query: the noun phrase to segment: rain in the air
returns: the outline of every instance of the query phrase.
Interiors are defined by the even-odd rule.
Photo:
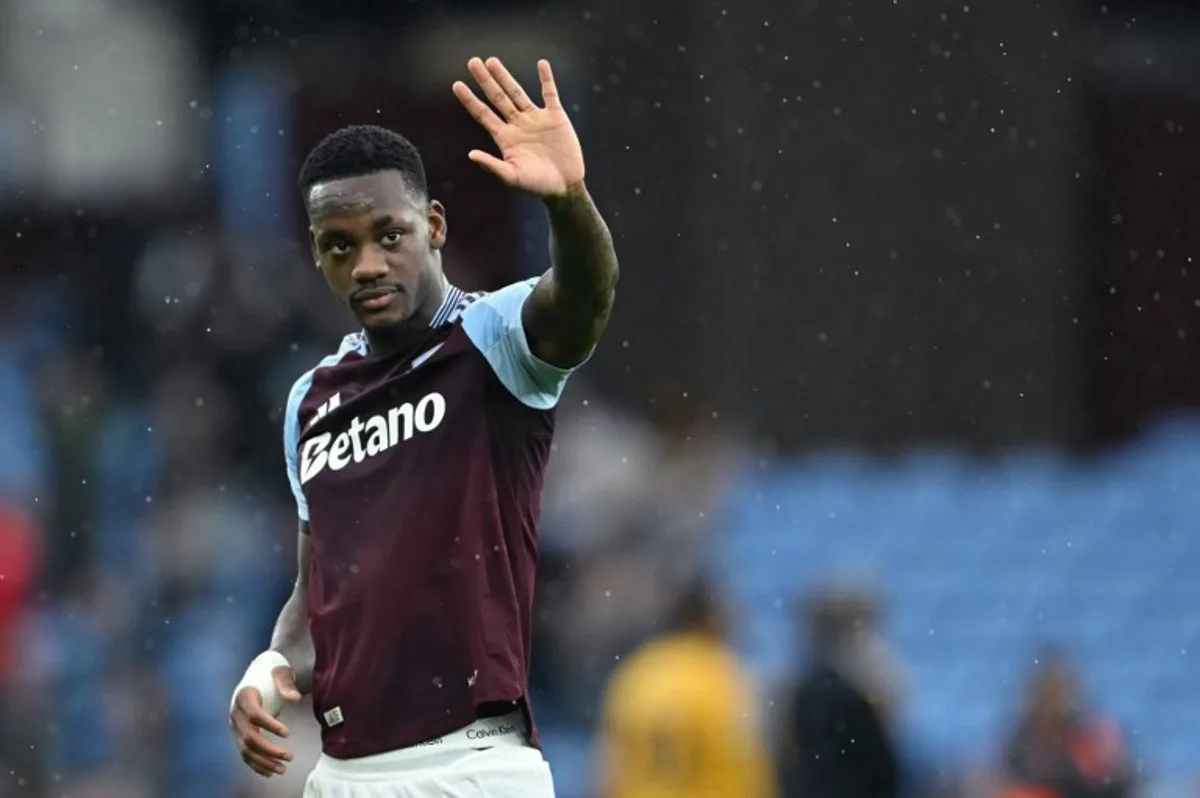
[[[0,0],[0,798],[1200,798],[1200,9],[1184,0],[340,0]]]

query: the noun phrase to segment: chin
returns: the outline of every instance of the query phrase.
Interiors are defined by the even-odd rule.
[[[411,314],[405,309],[390,309],[386,312],[358,315],[358,321],[366,332],[385,333],[402,327],[409,321]]]
[[[380,314],[363,317],[359,317],[358,321],[363,329],[368,332],[377,333],[385,333],[399,328],[403,326],[407,320],[407,316],[399,314]]]
[[[357,320],[363,329],[372,332],[386,332],[402,326],[408,322],[412,315],[410,302],[400,301],[403,297],[397,296],[388,307],[375,311],[367,311],[357,307],[353,309]]]

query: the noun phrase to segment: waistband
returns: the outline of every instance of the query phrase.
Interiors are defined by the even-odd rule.
[[[506,715],[477,720],[468,726],[446,735],[394,751],[351,759],[338,759],[322,753],[315,768],[344,778],[370,778],[394,772],[412,770],[442,764],[443,753],[471,751],[497,747],[529,747],[528,734],[522,713],[518,711]]]

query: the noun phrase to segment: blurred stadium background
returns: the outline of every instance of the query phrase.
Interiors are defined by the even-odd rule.
[[[347,327],[306,256],[292,176],[300,156],[327,130],[354,121],[396,126],[424,149],[434,192],[450,208],[450,277],[466,288],[493,288],[545,268],[545,228],[537,207],[508,194],[464,158],[485,141],[448,92],[469,54],[495,54],[528,71],[541,55],[553,60],[589,154],[589,181],[617,234],[624,273],[618,310],[602,350],[568,392],[545,506],[543,579],[534,680],[547,749],[564,798],[592,796],[595,707],[612,664],[655,630],[676,589],[696,572],[714,573],[734,614],[736,643],[758,681],[769,735],[786,723],[780,698],[804,666],[796,599],[825,584],[868,584],[882,598],[890,675],[904,685],[896,726],[910,795],[987,796],[1025,707],[1025,682],[1046,645],[1067,653],[1095,710],[1119,724],[1145,796],[1200,796],[1200,529],[1200,274],[1200,16],[1189,2],[743,0],[606,0],[602,3],[399,0],[5,0],[0,6],[0,687],[0,795],[201,798],[295,795],[317,747],[311,723],[296,738],[300,761],[284,780],[248,779],[225,731],[229,692],[250,657],[262,647],[293,574],[295,526],[280,455],[280,414],[289,383]]]

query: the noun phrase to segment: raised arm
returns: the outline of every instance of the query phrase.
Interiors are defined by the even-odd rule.
[[[541,278],[524,306],[523,319],[533,353],[546,362],[564,368],[571,368],[586,360],[596,345],[607,324],[614,299],[618,273],[618,262],[608,228],[583,184],[579,183],[567,196],[546,200],[551,226],[551,267]]]
[[[585,168],[580,142],[562,105],[549,62],[537,62],[544,107],[536,106],[498,58],[472,58],[467,65],[490,106],[461,81],[454,84],[454,95],[493,138],[500,151],[500,158],[476,149],[468,157],[493,173],[508,185],[540,197],[546,205],[551,227],[551,269],[544,274],[522,308],[522,319],[533,355],[555,367],[570,369],[587,359],[607,324],[618,278],[618,263],[610,232],[584,184]]]

